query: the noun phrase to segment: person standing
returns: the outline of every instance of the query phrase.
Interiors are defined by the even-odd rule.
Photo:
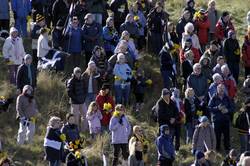
[[[242,46],[242,58],[241,56],[245,69],[245,77],[246,79],[249,74],[250,76],[250,28],[249,26],[247,33],[245,37],[244,42]]]
[[[35,132],[35,127],[36,117],[38,113],[38,110],[36,102],[33,95],[33,88],[29,85],[25,85],[22,90],[22,94],[21,94],[17,97],[16,108],[17,113],[16,118],[19,122],[19,127],[17,139],[17,143],[20,145],[24,144],[25,141],[27,141],[27,143],[31,143],[33,140],[33,139]]]
[[[13,14],[15,21],[15,28],[17,28],[20,33],[21,36],[26,37],[28,36],[27,31],[27,17],[28,15],[31,16],[31,1],[29,0],[11,0],[11,5],[13,13]]]
[[[9,75],[10,83],[15,85],[16,83],[17,70],[19,65],[22,64],[24,56],[25,56],[25,52],[23,44],[23,41],[21,37],[18,37],[18,31],[16,28],[12,27],[10,29],[10,35],[5,41],[3,47],[3,56],[7,63],[8,67],[8,71]]]
[[[84,88],[84,84],[83,80],[81,76],[81,69],[78,67],[74,68],[74,69],[72,77],[67,81],[67,91],[69,98],[70,96],[71,109],[71,113],[74,115],[76,124],[80,130],[87,129],[87,122],[85,118],[86,114],[86,110],[84,108],[85,97],[86,93]]]
[[[3,30],[9,30],[10,17],[9,12],[9,0],[3,0],[1,1],[0,10],[0,31]]]
[[[21,93],[22,90],[25,85],[29,85],[34,89],[36,88],[36,84],[37,80],[36,70],[32,64],[32,56],[28,54],[24,56],[24,63],[18,67],[17,73],[16,78],[17,76],[16,82],[17,90]]]
[[[122,155],[125,161],[126,160],[128,159],[128,138],[131,132],[131,126],[126,115],[125,114],[125,108],[123,105],[119,104],[115,106],[115,112],[114,112],[109,125],[109,129],[111,132],[112,137],[112,141],[111,144],[112,144],[114,148],[113,161],[112,166],[117,166],[119,158],[119,154],[121,150],[122,151]]]
[[[158,165],[156,166],[172,166],[173,163],[175,159],[175,152],[173,143],[168,125],[165,124],[160,126],[160,136],[156,138],[156,143],[158,154]]]
[[[66,139],[65,141],[68,143],[73,142],[80,139],[80,131],[79,133],[78,126],[76,124],[76,120],[74,114],[70,113],[66,114],[66,119],[67,123],[63,125],[63,126],[61,130],[61,131],[64,135],[65,133]]]
[[[214,0],[209,0],[208,3],[207,13],[209,22],[210,22],[209,31],[209,42],[210,42],[215,39],[215,32],[216,24],[219,18],[218,16],[218,12],[216,8],[216,1]]]

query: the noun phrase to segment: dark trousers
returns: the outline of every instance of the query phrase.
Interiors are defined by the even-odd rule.
[[[245,67],[245,77],[246,79],[249,74],[250,76],[250,67]]]
[[[181,129],[181,125],[179,124],[178,123],[175,127],[174,135],[172,136],[174,136],[175,144],[175,150],[177,150],[178,152],[180,145],[180,139]]]
[[[85,55],[85,62],[86,68],[91,58],[92,54],[92,52],[87,52],[86,50]]]
[[[136,103],[143,103],[144,101],[144,93],[136,93],[134,94],[136,99]]]
[[[38,49],[33,49],[32,52],[32,63],[36,70],[38,63],[37,50]]]
[[[172,88],[172,72],[170,71],[165,70],[161,70],[161,74],[163,79],[164,88],[168,88],[168,90],[171,86]]]
[[[221,138],[223,134],[224,144],[224,149],[225,151],[229,151],[230,149],[230,126],[229,122],[218,122],[213,124],[217,142],[216,146],[216,150],[219,151],[220,151],[221,142]]]
[[[114,148],[114,157],[112,166],[117,166],[118,164],[119,155],[120,151],[122,151],[122,155],[125,161],[126,160],[127,160],[129,155],[128,150],[128,144],[113,144]]]
[[[5,30],[9,31],[9,26],[10,20],[6,19],[0,19],[0,30]]]
[[[163,159],[165,160],[162,159],[160,160],[158,160],[158,162],[157,166],[172,166],[173,162],[173,160],[169,159]]]
[[[237,84],[238,84],[239,70],[239,63],[237,62],[228,62],[228,66]]]

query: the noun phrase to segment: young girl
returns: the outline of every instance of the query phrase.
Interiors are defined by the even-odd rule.
[[[92,138],[96,138],[94,137],[101,132],[101,120],[103,117],[99,109],[98,110],[98,106],[96,102],[91,102],[88,108],[88,113],[87,111],[86,119],[88,120],[90,135],[91,133]]]
[[[46,136],[45,136],[44,140],[45,156],[46,160],[49,161],[49,166],[60,166],[62,159],[63,147],[63,143],[66,139],[66,137],[65,135],[61,133],[60,129],[62,124],[61,121],[62,120],[58,117],[54,116],[52,117],[51,117],[48,123]]]

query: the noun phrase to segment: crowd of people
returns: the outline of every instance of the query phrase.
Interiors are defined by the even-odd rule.
[[[171,16],[165,8],[166,0],[137,0],[130,3],[126,0],[113,0],[109,2],[105,0],[10,0],[2,0],[0,7],[0,25],[1,37],[5,37],[2,53],[8,69],[9,82],[16,86],[18,96],[16,100],[16,118],[19,123],[17,138],[17,145],[31,144],[34,138],[39,110],[36,100],[37,76],[41,70],[60,72],[65,74],[66,86],[70,107],[65,119],[57,116],[50,117],[44,141],[45,158],[51,166],[60,166],[63,162],[68,166],[87,165],[87,160],[81,150],[83,141],[80,133],[89,132],[90,139],[98,141],[99,136],[105,133],[110,134],[110,143],[113,147],[112,162],[113,166],[120,164],[121,153],[125,164],[131,166],[141,166],[153,164],[150,160],[149,148],[154,144],[158,152],[157,166],[172,166],[181,145],[181,130],[185,131],[185,144],[191,144],[195,160],[192,166],[215,166],[217,152],[227,154],[221,166],[250,166],[250,160],[250,27],[249,25],[242,46],[240,46],[235,26],[229,11],[218,12],[215,0],[209,0],[206,8],[197,8],[194,0],[187,0],[180,17],[176,23],[171,21]],[[146,111],[144,105],[147,88],[151,86],[155,78],[149,78],[145,72],[151,66],[143,66],[143,53],[148,53],[157,59],[163,86],[160,98],[157,100],[150,113],[153,120],[158,124],[159,130],[154,142],[149,140],[143,126],[132,125],[128,116],[128,109],[131,105],[133,111],[139,114]],[[233,125],[239,133],[240,147],[232,147],[230,130]],[[30,45],[32,52],[27,55],[23,39],[33,39]],[[5,156],[0,162],[0,166],[10,165],[11,160]],[[243,108],[239,108],[238,94],[244,94]],[[239,79],[240,71],[244,71],[245,80],[241,87]],[[14,17],[14,26],[10,27],[10,11]],[[247,21],[250,26],[250,11],[247,15]],[[223,136],[223,151],[221,144]],[[242,61],[244,68],[240,68]],[[2,98],[0,104],[5,102]]]

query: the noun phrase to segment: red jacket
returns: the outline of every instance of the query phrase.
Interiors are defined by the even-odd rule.
[[[96,98],[96,101],[101,112],[103,117],[101,121],[101,124],[104,126],[108,126],[114,110],[115,106],[114,101],[112,96],[103,96],[99,94],[98,94]],[[107,111],[103,110],[104,103],[110,103],[112,106],[112,112],[107,113]]]
[[[194,63],[199,63],[200,58],[201,56],[199,50],[193,47],[191,49],[192,53],[193,51],[194,57]],[[185,52],[182,48],[179,54],[180,58],[180,62],[183,63],[185,59],[185,55],[184,57]]]
[[[248,39],[248,36],[245,36],[245,40],[242,46],[242,60],[244,64],[245,67],[250,67],[250,39]]]
[[[216,26],[215,33],[215,37],[218,41],[222,41],[227,37],[227,33],[231,30],[233,30],[234,32],[235,29],[231,21],[230,21],[226,24],[223,22],[221,18],[220,18],[217,23]]]
[[[195,20],[195,25],[197,29],[197,33],[199,40],[200,44],[204,45],[208,43],[208,35],[210,24],[210,22],[208,18],[207,17],[206,15],[205,18],[203,20],[199,19]]]
[[[226,87],[228,92],[228,96],[232,99],[236,96],[237,90],[237,86],[235,80],[231,74],[230,76],[229,76],[225,78],[224,76],[223,81],[223,82],[225,86]]]

